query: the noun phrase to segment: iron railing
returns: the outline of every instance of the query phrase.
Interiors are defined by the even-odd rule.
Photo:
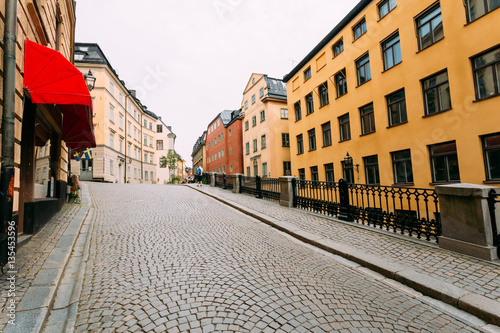
[[[260,178],[259,176],[261,183],[261,194],[262,198],[274,201],[278,201],[279,202],[281,194],[281,190],[280,183],[278,178]]]
[[[441,226],[439,213],[438,196],[434,189],[411,188],[375,185],[348,184],[346,194],[348,198],[346,210],[349,219],[365,225],[369,225],[411,236],[416,235],[419,239],[423,237],[429,242],[433,237],[437,243],[441,232]],[[303,209],[332,216],[339,217],[341,206],[341,199],[338,183],[330,182],[299,180],[293,180],[294,194],[294,206]]]
[[[257,196],[258,193],[257,188],[257,177],[248,177],[241,175],[240,176],[240,193],[245,193]]]

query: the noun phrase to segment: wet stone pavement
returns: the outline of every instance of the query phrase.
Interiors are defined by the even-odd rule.
[[[96,210],[75,328],[77,332],[320,332],[474,332],[481,331],[474,324],[435,305],[411,289],[377,278],[377,274],[355,268],[355,264],[305,245],[274,229],[186,186],[172,186],[117,184],[88,184]]]

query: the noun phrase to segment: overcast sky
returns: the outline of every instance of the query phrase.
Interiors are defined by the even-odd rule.
[[[315,0],[301,1],[279,0],[117,0],[77,0],[76,42],[97,42],[116,71],[129,89],[136,90],[141,101],[151,111],[161,117],[165,124],[172,127],[173,132],[177,135],[175,149],[186,161],[188,166],[192,165],[191,155],[193,146],[210,121],[225,109],[233,110],[241,107],[243,91],[252,73],[266,74],[271,77],[282,78],[293,69],[360,0]]]

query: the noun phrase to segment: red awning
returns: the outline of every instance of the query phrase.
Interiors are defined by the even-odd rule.
[[[62,138],[70,148],[75,149],[91,148],[96,147],[93,122],[92,99],[81,72],[74,66],[59,52],[48,48],[26,39],[25,46],[24,78],[23,85],[30,93],[32,103],[47,104],[57,104],[63,113],[63,123]]]

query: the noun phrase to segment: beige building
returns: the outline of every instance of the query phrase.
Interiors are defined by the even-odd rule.
[[[157,116],[146,108],[136,97],[134,90],[129,90],[108,61],[100,47],[94,43],[75,43],[75,63],[82,72],[87,73],[90,69],[96,78],[96,83],[92,95],[94,110],[94,122],[97,146],[93,151],[92,159],[82,159],[80,163],[73,160],[71,168],[72,173],[79,174],[81,180],[93,180],[118,183],[154,183],[156,179],[156,152],[155,141]]]
[[[207,131],[204,131],[203,133],[198,139],[193,147],[192,156],[191,154],[192,158],[193,172],[195,173],[200,165],[202,165],[205,172],[206,164],[206,139]]]
[[[243,93],[242,109],[244,113],[243,126],[243,159],[245,176],[252,176],[259,175],[265,177],[277,177],[289,174],[291,169],[290,162],[287,97],[286,85],[282,80],[271,78],[266,75],[253,73]]]
[[[170,150],[175,150],[175,143],[176,135],[172,131],[171,126],[167,126],[162,120],[160,116],[156,121],[156,178],[157,176],[156,182],[159,184],[164,184],[168,183],[171,179],[172,174],[175,174],[175,171],[171,171],[168,166],[161,167],[160,158],[163,156],[167,156]]]

